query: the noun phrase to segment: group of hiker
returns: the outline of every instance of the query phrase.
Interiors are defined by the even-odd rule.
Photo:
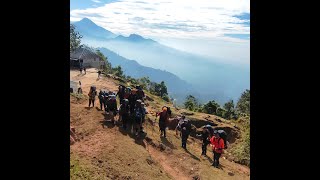
[[[143,128],[143,124],[145,121],[145,116],[148,112],[146,110],[144,102],[145,98],[145,94],[140,86],[136,86],[135,88],[127,87],[119,85],[117,93],[101,89],[98,95],[95,85],[90,87],[89,98],[89,108],[91,105],[94,107],[95,98],[97,95],[99,100],[100,106],[100,110],[104,109],[106,113],[111,114],[115,117],[118,113],[119,115],[118,122],[122,122],[122,127],[125,131],[129,123],[133,125],[134,131],[136,136],[142,133],[144,133]],[[207,151],[207,147],[209,144],[212,146],[213,154],[213,162],[212,166],[217,167],[219,166],[219,159],[223,151],[226,147],[226,133],[222,130],[215,130],[211,125],[205,125],[201,134],[197,134],[197,136],[202,138],[202,155],[206,155]],[[178,131],[180,131],[181,143],[181,148],[187,149],[187,140],[192,130],[191,122],[183,114],[179,119],[178,125],[176,127],[176,133],[178,136]],[[159,126],[160,136],[166,138],[166,133],[167,123],[172,114],[170,107],[163,106],[161,111],[156,113],[156,119],[159,115]],[[120,97],[119,98],[120,105],[118,109],[116,97]]]
[[[202,137],[202,154],[200,155],[205,155],[206,157],[208,143],[211,147],[212,145],[213,154],[214,154],[213,158],[213,162],[212,166],[217,167],[218,169],[219,163],[219,159],[222,153],[223,153],[223,149],[226,149],[227,147],[227,141],[226,139],[227,135],[225,131],[223,130],[215,130],[211,125],[207,125],[203,127],[203,132],[202,130],[201,134],[196,135]]]
[[[119,85],[117,93],[101,89],[98,95],[95,86],[91,86],[88,94],[89,98],[89,108],[92,104],[94,108],[94,104],[95,98],[97,95],[100,103],[100,110],[104,110],[108,114],[112,113],[114,117],[119,113],[119,122],[122,122],[122,128],[127,130],[128,123],[134,124],[135,134],[138,135],[139,133],[143,133],[143,128],[142,124],[144,123],[145,119],[145,114],[147,113],[144,102],[145,95],[142,88],[139,86],[134,87],[136,88],[126,87],[122,85]],[[117,104],[116,97],[120,97],[118,98],[120,103],[119,110]]]
[[[219,164],[219,159],[222,153],[223,153],[223,149],[227,148],[227,143],[226,139],[227,135],[225,131],[223,130],[215,130],[212,126],[208,124],[209,125],[203,126],[203,130],[201,134],[197,134],[197,136],[202,138],[202,155],[206,156],[207,151],[207,147],[209,143],[212,148],[213,154],[213,161],[212,166],[218,168]],[[178,118],[179,122],[175,129],[176,131],[176,135],[178,135],[178,131],[180,131],[181,143],[181,147],[185,149],[186,151],[187,147],[187,140],[192,130],[192,126],[190,120],[188,120],[183,114],[182,116]],[[166,128],[168,120],[172,113],[169,107],[164,106],[161,112],[157,113],[156,112],[156,117],[159,116],[159,122],[160,136],[162,136],[166,137]]]

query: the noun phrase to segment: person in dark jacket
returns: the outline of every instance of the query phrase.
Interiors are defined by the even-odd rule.
[[[181,125],[181,134],[182,146],[185,150],[186,148],[187,140],[190,134],[191,130],[191,122],[190,124],[189,120],[185,119],[183,123]]]
[[[164,138],[166,138],[166,123],[169,117],[167,110],[166,106],[165,108],[164,106],[162,109],[162,112],[156,113],[156,119],[158,115],[159,117],[159,124],[160,132],[161,132],[160,136],[164,135]]]
[[[136,90],[134,89],[133,89],[130,94],[128,98],[130,107],[130,112],[132,116],[134,114],[134,110],[137,98]]]
[[[122,121],[122,125],[123,129],[126,129],[127,128],[127,124],[129,119],[130,111],[130,107],[128,99],[123,99],[119,108],[119,116],[120,116]]]
[[[94,108],[95,95],[96,96],[97,95],[97,91],[94,90],[94,92],[91,88],[89,94],[88,92],[89,100],[89,107],[91,106],[91,102]]]
[[[121,103],[124,98],[125,92],[125,87],[121,85],[119,85],[117,94],[115,95],[119,96],[119,100]]]
[[[207,145],[210,144],[210,133],[206,125],[205,127],[204,125],[203,130],[200,135],[196,135],[199,136],[203,137],[202,138],[202,154],[200,154],[206,156],[207,149]]]
[[[105,108],[106,103],[105,105],[104,95],[105,95],[103,91],[101,89],[98,96],[100,104],[100,108],[102,111],[104,107]]]

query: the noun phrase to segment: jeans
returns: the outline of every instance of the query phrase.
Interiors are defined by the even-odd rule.
[[[206,155],[207,150],[207,146],[209,143],[207,140],[205,141],[203,141],[202,146],[202,155]]]
[[[218,167],[219,165],[219,159],[221,155],[221,153],[218,153],[214,151],[214,153],[213,151],[214,155],[213,160],[214,158],[213,165],[214,167]]]
[[[188,135],[183,135],[181,136],[182,142],[182,147],[186,149],[187,139],[188,139]]]
[[[96,100],[92,99],[89,99],[89,107],[91,106],[91,102],[94,108],[94,101]]]

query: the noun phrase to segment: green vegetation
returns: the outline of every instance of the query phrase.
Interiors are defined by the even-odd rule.
[[[248,117],[241,117],[238,121],[240,125],[241,123],[241,137],[240,141],[236,146],[231,149],[231,152],[235,158],[235,161],[246,165],[250,167],[250,116],[246,116]]]
[[[236,107],[236,111],[237,110],[239,114],[246,114],[246,115],[250,114],[250,90],[246,90],[246,91],[242,93],[241,97],[240,97]]]
[[[80,47],[81,40],[82,36],[79,32],[75,31],[75,26],[72,24],[70,24],[70,52],[72,52],[79,47]]]
[[[184,107],[190,111],[199,112],[216,115],[224,118],[229,120],[232,119],[236,120],[239,117],[245,117],[249,115],[250,113],[250,90],[245,90],[247,91],[243,92],[237,103],[236,108],[233,100],[230,100],[221,107],[218,103],[213,100],[209,101],[209,102],[202,105],[198,102],[197,98],[191,95],[188,95],[184,103]]]

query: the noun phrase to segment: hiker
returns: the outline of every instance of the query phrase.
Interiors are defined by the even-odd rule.
[[[176,133],[176,135],[178,135],[178,131],[180,131],[180,138],[181,136],[181,125],[183,122],[185,118],[185,117],[183,114],[179,119],[178,125],[177,125],[175,129]]]
[[[211,138],[210,132],[208,128],[208,126],[204,126],[203,129],[203,130],[199,136],[197,133],[198,138],[200,135],[202,138],[202,152],[201,156],[202,155],[206,156],[207,149],[207,145],[210,144],[210,136]]]
[[[107,104],[106,102],[107,106],[107,110],[109,113],[112,112],[113,116],[116,116],[117,112],[117,103],[115,94],[112,92],[107,93],[109,94]]]
[[[121,85],[119,85],[117,94],[115,95],[118,96],[119,96],[119,100],[121,103],[124,98],[125,92],[125,87]]]
[[[94,108],[95,95],[96,97],[97,94],[96,87],[95,86],[91,86],[90,89],[90,90],[88,94],[89,98],[89,107],[91,106],[91,102]]]
[[[214,132],[214,136],[210,139],[211,145],[213,149],[213,154],[214,154],[213,158],[213,162],[212,166],[216,167],[217,169],[219,165],[219,159],[222,153],[223,153],[224,145],[225,144],[223,139],[221,138],[219,132],[215,130]]]
[[[80,66],[80,74],[82,74],[82,68]]]
[[[78,94],[82,94],[81,81],[79,81],[79,83]]]
[[[126,129],[128,120],[129,120],[130,110],[129,103],[128,99],[123,99],[119,108],[119,120],[121,116],[122,124],[123,129]]]
[[[166,122],[169,116],[168,111],[167,113],[167,109],[168,108],[164,107],[162,108],[162,112],[156,113],[156,119],[158,115],[159,117],[159,127],[161,132],[160,137],[163,135],[165,139],[166,137]]]
[[[145,95],[143,89],[142,90],[141,86],[136,86],[137,92],[137,99],[139,99],[143,101],[144,102]]]
[[[143,128],[143,124],[145,121],[145,116],[148,112],[146,110],[145,105],[142,101],[141,105],[143,112],[142,121],[140,125],[140,132],[143,133],[144,133]]]
[[[133,89],[130,94],[128,98],[130,106],[130,112],[132,116],[134,114],[134,110],[137,98],[136,91],[137,90]]]
[[[98,74],[98,78],[100,78],[101,72],[99,69]]]
[[[184,119],[183,123],[181,125],[181,136],[182,146],[185,150],[186,148],[187,140],[190,134],[191,130],[191,123],[188,121],[190,120]]]
[[[124,99],[128,99],[131,93],[131,88],[129,87],[128,86],[125,90]]]
[[[86,74],[86,67],[82,68],[84,69],[84,73]]]
[[[105,103],[104,99],[105,101],[104,97],[105,95],[104,91],[100,90],[98,97],[99,98],[100,106],[100,110],[103,110],[102,106],[103,107],[105,108]]]
[[[141,125],[143,116],[145,116],[145,112],[141,105],[142,101],[141,103],[141,100],[137,100],[134,108],[134,114],[135,126],[136,134],[134,135],[138,136],[139,132],[142,132],[141,131]],[[139,130],[140,128],[140,131]]]

